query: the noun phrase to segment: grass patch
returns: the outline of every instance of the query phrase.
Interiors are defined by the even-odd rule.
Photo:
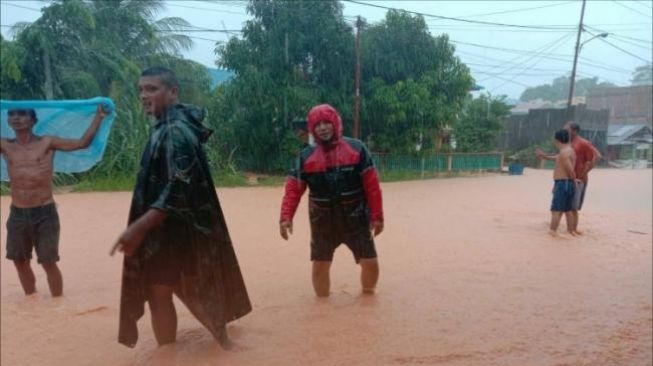
[[[128,175],[120,175],[109,177],[91,177],[83,179],[71,187],[74,192],[89,192],[94,191],[101,192],[124,191],[132,191],[134,188],[136,179],[135,175]]]
[[[460,177],[482,176],[487,174],[500,173],[497,171],[480,171],[477,170],[473,171],[449,171],[435,172],[431,171],[422,173],[418,171],[384,171],[379,174],[380,182],[390,182],[409,181],[427,179],[453,178]]]
[[[87,176],[83,177],[57,176],[54,181],[56,192],[106,192],[133,191],[135,185],[136,175],[119,174],[112,176]],[[283,186],[286,180],[286,175],[258,175],[251,173],[218,172],[213,174],[213,179],[216,187],[250,187],[254,186],[273,187]],[[472,171],[432,172],[406,171],[384,171],[379,174],[381,182],[392,182],[442,178],[467,177],[487,174],[487,172]],[[5,196],[10,194],[9,183],[0,181],[0,195]]]
[[[216,187],[236,187],[247,186],[247,178],[243,174],[239,173],[234,174],[230,172],[229,173],[223,172],[216,172],[218,173],[213,173],[213,177],[214,183]]]
[[[262,177],[257,180],[257,185],[262,186],[270,186],[268,187],[280,186],[284,185],[287,177],[286,175],[272,175],[268,176]]]

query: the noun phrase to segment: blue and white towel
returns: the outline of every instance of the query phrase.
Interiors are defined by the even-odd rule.
[[[15,138],[15,133],[8,124],[7,111],[13,109],[35,109],[38,121],[34,127],[34,133],[41,136],[48,135],[71,139],[81,138],[92,122],[98,104],[103,104],[110,112],[102,122],[90,146],[85,149],[67,152],[57,151],[54,157],[54,172],[76,173],[88,170],[101,160],[107,145],[110,131],[116,115],[114,103],[111,99],[103,97],[97,97],[92,99],[82,100],[35,101],[18,101],[0,100],[0,137],[5,138]],[[6,162],[3,157],[0,161],[0,181],[9,181]]]

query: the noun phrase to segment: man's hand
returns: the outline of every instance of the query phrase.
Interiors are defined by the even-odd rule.
[[[557,155],[551,155],[546,153],[539,148],[538,147],[535,151],[535,154],[538,159],[551,160],[555,160],[557,157]]]
[[[145,235],[145,230],[139,229],[137,225],[131,225],[122,233],[110,252],[110,255],[113,256],[117,250],[123,252],[127,256],[131,256],[135,253],[142,243],[144,239]]]
[[[102,104],[98,104],[96,108],[96,115],[95,113],[96,118],[104,119],[109,113],[108,109],[105,109],[106,106]]]
[[[292,228],[293,226],[292,221],[286,220],[280,222],[280,234],[283,239],[288,240],[289,234],[292,234]]]
[[[370,224],[370,231],[372,231],[374,237],[378,236],[384,229],[384,225],[383,221],[372,221]]]
[[[147,233],[153,228],[163,223],[167,216],[165,212],[155,208],[150,208],[146,213],[128,227],[121,235],[111,250],[110,255],[114,255],[117,249],[122,252],[127,256],[133,256],[142,243]]]

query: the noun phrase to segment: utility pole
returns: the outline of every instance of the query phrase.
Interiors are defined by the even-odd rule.
[[[360,52],[361,54],[360,45],[360,34],[362,23],[361,17],[359,16],[357,17],[356,26],[357,31],[356,34],[356,57],[355,80],[355,89],[354,106],[353,125],[352,138],[358,139],[360,135],[360,92]]]
[[[285,35],[284,55],[286,67],[286,86],[284,94],[284,117],[283,124],[285,127],[289,123],[288,110],[287,102],[287,98],[289,87],[289,78],[291,74],[289,64],[289,39],[288,32],[286,32]]]
[[[586,0],[583,0],[582,5],[580,20],[578,30],[574,59],[570,81],[570,86],[568,99],[567,104],[567,110],[566,112],[568,120],[572,118],[572,101],[574,89],[576,71],[577,65],[577,61],[581,45],[580,42],[581,35],[583,31],[583,21],[585,8],[586,4]]]

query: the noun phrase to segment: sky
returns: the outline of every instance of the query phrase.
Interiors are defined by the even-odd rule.
[[[560,1],[388,1],[343,1],[345,19],[352,25],[359,14],[369,23],[376,23],[383,19],[387,10],[379,7],[394,8],[423,13],[432,35],[437,36],[446,33],[455,46],[457,56],[469,66],[477,83],[493,95],[506,95],[517,100],[525,88],[550,83],[554,78],[571,73],[575,45],[582,4],[582,0]],[[653,60],[653,1],[647,0],[612,1],[608,0],[587,0],[584,19],[586,30],[581,36],[582,45],[577,70],[577,78],[594,77],[622,86],[630,85],[633,69]],[[184,56],[210,67],[215,67],[215,43],[226,41],[238,33],[225,33],[224,30],[239,30],[250,17],[246,12],[246,1],[189,0],[167,0],[167,9],[157,17],[182,17],[195,27],[222,31],[193,32],[187,34],[193,37],[195,44]],[[27,0],[0,0],[0,19],[2,35],[10,38],[9,26],[20,21],[33,21],[38,18],[40,8],[47,5],[47,1]],[[439,17],[451,17],[466,20],[462,21],[444,19]],[[609,33],[607,37],[591,38],[605,32]],[[500,23],[504,25],[489,24],[477,22]]]

